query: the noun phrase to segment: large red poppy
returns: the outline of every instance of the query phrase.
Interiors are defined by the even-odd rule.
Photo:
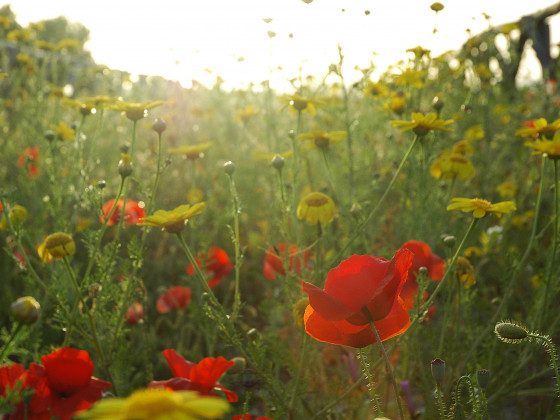
[[[400,249],[390,261],[383,258],[366,255],[361,256],[355,255],[344,261],[337,267],[329,271],[324,290],[306,282],[302,285],[310,300],[304,315],[305,328],[307,333],[317,340],[334,344],[356,347],[364,347],[377,341],[369,323],[371,319],[382,341],[403,333],[410,325],[410,317],[399,294],[407,278],[407,274],[412,262],[413,254],[407,249]]]
[[[208,281],[208,286],[212,288],[216,287],[220,282],[222,278],[228,275],[234,267],[225,251],[219,247],[211,246],[208,251],[207,256],[196,258],[196,262],[198,266],[203,268],[204,271],[212,273],[212,277]],[[187,268],[187,273],[190,277],[196,272],[192,263],[191,262]]]
[[[28,164],[28,177],[34,177],[38,176],[39,168],[37,164],[39,157],[40,148],[37,146],[33,146],[35,147],[26,148],[22,154],[18,158],[18,167],[25,168]]]
[[[198,392],[202,395],[218,395],[213,391],[216,389],[223,391],[230,402],[235,402],[239,399],[235,393],[227,389],[222,385],[218,381],[225,372],[231,367],[235,365],[235,362],[227,360],[221,356],[216,358],[210,357],[204,358],[197,364],[187,361],[182,357],[176,353],[174,349],[167,349],[162,352],[168,363],[174,378],[166,381],[152,381],[147,388],[159,388],[166,387],[177,391],[182,390],[193,390]]]
[[[156,308],[158,312],[163,314],[168,312],[186,307],[190,302],[192,291],[191,289],[186,287],[180,286],[176,286],[168,289],[166,293],[161,294],[156,304]]]
[[[284,276],[286,275],[286,268],[297,275],[301,274],[302,264],[307,267],[309,251],[304,251],[302,254],[300,250],[295,244],[289,244],[287,247],[285,243],[281,243],[273,247],[267,249],[263,264],[263,273],[265,277],[271,280],[274,280],[277,274]]]
[[[27,373],[25,386],[36,390],[30,402],[30,410],[38,416],[33,418],[41,418],[46,412],[63,420],[68,420],[78,412],[89,408],[100,399],[104,390],[111,387],[111,383],[92,377],[94,365],[86,351],[70,348],[61,348],[41,358],[43,366],[32,363]]]
[[[418,289],[418,284],[416,280],[416,276],[422,266],[427,268],[427,277],[434,281],[441,280],[444,275],[444,271],[445,261],[437,255],[433,254],[430,247],[424,242],[415,240],[411,240],[402,245],[400,249],[406,248],[413,252],[414,256],[411,267],[409,268],[407,280],[400,293],[400,297],[404,300],[407,311],[415,305],[415,299]],[[423,300],[427,299],[427,292],[424,292]]]
[[[124,223],[128,225],[136,225],[140,218],[145,218],[144,203],[128,199],[125,206],[125,218]],[[122,214],[123,204],[124,200],[120,199],[117,202],[116,208],[111,216],[108,220],[107,225],[111,226],[119,223]],[[111,199],[104,204],[102,208],[102,213],[99,217],[102,224],[108,216],[112,207],[114,206],[115,199]]]

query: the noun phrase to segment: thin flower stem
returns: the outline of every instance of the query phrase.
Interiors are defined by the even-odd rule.
[[[391,377],[393,387],[399,410],[401,420],[404,420],[405,418],[403,409],[399,394],[399,390],[397,385],[391,363],[388,356],[384,346],[375,326],[373,321],[371,315],[368,310],[364,308],[364,311],[369,321],[370,326],[375,336],[383,355],[386,365]]]
[[[120,220],[119,219],[118,227],[116,235],[116,241],[119,242],[124,225],[125,218],[126,212],[126,205],[128,197],[129,187],[129,182],[130,178],[128,175],[124,181],[123,203]],[[130,150],[130,157],[132,163],[133,161],[134,151],[134,147],[136,142],[137,120],[134,120],[133,123],[131,143]]]
[[[538,341],[542,341],[547,349],[550,356],[551,362],[556,377],[557,391],[560,396],[560,377],[556,360],[556,352],[553,344],[549,337],[547,336],[532,332],[533,333],[528,333],[528,337],[534,338],[538,340]]]
[[[440,386],[437,382],[436,384],[436,388],[437,398],[438,402],[439,416],[441,420],[445,420],[445,411],[443,403],[443,396],[442,391]]]
[[[457,249],[450,263],[447,268],[445,273],[442,279],[437,283],[439,283],[436,288],[428,299],[423,305],[421,310],[419,312],[421,316],[417,316],[413,319],[409,328],[415,325],[424,313],[426,312],[442,288],[443,284],[446,283],[447,278],[451,276],[454,271],[455,264],[463,249],[467,241],[478,222],[479,218],[473,218],[469,227]]]
[[[162,133],[158,133],[158,145],[157,156],[156,173],[154,183],[146,211],[146,214],[151,214],[153,204],[158,186],[161,169],[161,153],[162,137]]]
[[[358,227],[353,235],[348,240],[341,249],[331,260],[330,262],[339,261],[341,257],[348,248],[352,242],[362,235],[366,226],[368,226],[370,221],[377,212],[387,196],[401,172],[413,149],[414,149],[420,138],[419,136],[415,136],[415,137],[402,159],[396,171],[382,195],[375,206]]]
[[[240,209],[238,196],[233,175],[228,175],[230,183],[230,191],[232,198],[232,212],[234,223],[234,235],[233,239],[234,243],[235,261],[235,282],[234,297],[232,317],[232,321],[235,321],[241,306],[241,299],[239,287],[240,279],[240,269],[242,262],[242,258],[240,250],[240,239],[239,216]]]
[[[2,364],[5,356],[9,349],[10,345],[12,342],[17,336],[21,330],[23,326],[23,324],[18,322],[10,337],[3,347],[1,352],[0,353],[0,364]]]
[[[370,394],[372,399],[374,403],[377,416],[383,416],[383,412],[380,406],[375,389],[374,381],[369,369],[366,358],[365,353],[362,348],[359,348],[358,351],[363,370],[368,380]]]

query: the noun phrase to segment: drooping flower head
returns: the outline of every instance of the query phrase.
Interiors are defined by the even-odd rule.
[[[145,207],[144,202],[127,199],[124,211],[125,214],[124,223],[128,225],[136,225],[140,219],[145,217],[144,207]],[[107,226],[118,225],[122,214],[124,199],[119,199],[111,216],[107,222]],[[104,223],[115,203],[115,199],[111,199],[104,203],[102,207],[102,213],[99,217],[101,223]]]
[[[304,282],[303,287],[310,300],[304,316],[304,320],[306,332],[317,340],[334,344],[344,345],[361,348],[376,342],[376,338],[370,326],[372,321],[382,341],[403,333],[410,324],[410,317],[399,294],[407,279],[413,258],[413,253],[407,249],[400,249],[390,261],[383,258],[366,255],[355,255],[342,262],[339,266],[329,271],[323,290],[309,283]]]
[[[164,230],[170,233],[177,233],[183,230],[188,220],[202,213],[205,207],[205,202],[193,204],[192,206],[188,204],[182,205],[170,211],[160,210],[156,211],[153,215],[141,218],[137,225],[144,226],[160,227]]]
[[[158,299],[156,306],[158,312],[163,314],[175,310],[181,309],[186,307],[190,302],[192,291],[191,289],[186,287],[180,286],[176,286],[168,289],[167,293],[162,293]]]
[[[336,208],[332,199],[323,193],[317,192],[312,192],[305,196],[298,205],[297,212],[297,217],[301,220],[305,220],[309,223],[314,224],[322,223],[320,224],[324,226],[332,221],[336,213]]]
[[[401,132],[412,130],[417,136],[424,136],[429,132],[433,130],[446,131],[451,132],[455,130],[446,126],[453,123],[454,119],[446,120],[438,119],[437,113],[429,113],[425,115],[414,111],[411,115],[412,117],[412,121],[393,120],[391,123],[394,127],[399,128]]]
[[[187,361],[181,356],[176,353],[174,349],[167,349],[162,352],[168,363],[174,378],[166,381],[152,381],[147,388],[169,388],[177,391],[182,390],[190,390],[197,391],[202,395],[217,395],[214,390],[219,390],[223,391],[230,402],[235,402],[239,399],[236,394],[226,388],[218,382],[224,373],[230,368],[235,365],[235,361],[229,361],[222,357],[208,357],[203,359],[197,364]]]
[[[425,267],[427,271],[427,276],[430,280],[435,281],[442,280],[444,273],[445,261],[437,255],[433,254],[431,248],[424,242],[416,240],[409,240],[399,248],[402,249],[407,249],[413,252],[413,257],[412,262],[407,274],[407,279],[399,295],[404,301],[406,309],[411,309],[414,305],[415,301],[414,299],[418,290],[417,276],[421,267]],[[424,301],[427,297],[427,291],[422,298]]]
[[[212,277],[208,281],[209,288],[214,288],[219,284],[223,277],[227,276],[231,272],[234,267],[225,251],[219,247],[211,246],[205,256],[196,258],[197,265],[207,272],[212,273]],[[195,268],[191,262],[187,268],[187,275],[192,276],[195,272]]]
[[[493,204],[486,200],[478,198],[468,199],[470,198],[453,198],[447,208],[447,210],[460,210],[464,212],[472,212],[474,218],[481,218],[489,213],[493,213],[498,217],[516,210],[515,205],[513,201],[506,201]]]
[[[301,251],[296,245],[292,244],[286,245],[284,242],[277,245],[267,249],[263,264],[263,274],[267,279],[274,280],[277,274],[278,275],[286,276],[286,269],[290,272],[299,275],[301,274],[302,266],[307,267],[308,264],[309,250]]]

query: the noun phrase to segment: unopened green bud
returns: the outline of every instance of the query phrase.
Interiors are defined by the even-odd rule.
[[[446,366],[444,361],[441,359],[437,358],[431,361],[431,369],[432,375],[434,379],[438,385],[442,383],[444,379],[445,375],[445,370]]]
[[[256,340],[260,335],[258,331],[254,328],[251,328],[251,329],[247,331],[247,336],[252,340]]]
[[[451,235],[448,235],[443,238],[443,242],[447,247],[452,248],[455,246],[456,242],[456,237]]]
[[[486,389],[490,381],[490,371],[486,369],[482,369],[477,371],[477,381],[479,386],[482,390]]]
[[[514,322],[510,321],[501,321],[496,324],[495,328],[495,332],[499,339],[504,342],[509,343],[515,344],[520,343],[525,340],[528,336],[529,332],[526,328]]]
[[[130,144],[128,142],[124,142],[126,143],[121,144],[120,149],[121,153],[128,153],[128,152],[130,148]]]
[[[241,373],[245,370],[247,363],[245,358],[241,357],[235,357],[230,360],[230,361],[234,361],[235,365],[228,369],[227,373],[230,374],[237,374]]]
[[[432,105],[434,109],[438,112],[442,109],[444,105],[444,101],[442,100],[441,96],[437,95],[433,98],[432,103]]]
[[[98,180],[97,187],[100,189],[104,189],[106,186],[106,181],[104,180],[100,180],[99,182]]]
[[[44,136],[47,141],[52,142],[54,140],[55,136],[55,134],[53,130],[47,130],[46,132],[45,130]]]
[[[131,160],[131,156],[125,153],[121,153],[121,159],[118,164],[118,171],[122,178],[125,178],[131,175],[133,171],[133,166]]]
[[[22,324],[27,325],[33,324],[38,320],[40,312],[40,305],[37,300],[30,296],[26,296],[19,298],[11,304],[10,310],[11,314],[15,320]]]
[[[165,131],[167,127],[167,123],[163,119],[159,118],[157,118],[152,125],[152,129],[159,134],[161,134]]]
[[[279,155],[275,155],[272,159],[271,164],[274,168],[280,171],[281,170],[282,170],[285,164],[285,158]]]
[[[293,141],[296,137],[296,134],[294,130],[290,130],[288,133],[288,135]]]
[[[236,167],[234,163],[231,161],[229,161],[224,164],[224,170],[227,175],[232,176],[235,171]]]

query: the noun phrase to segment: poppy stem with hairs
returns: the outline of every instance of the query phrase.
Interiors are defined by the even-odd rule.
[[[366,358],[363,348],[359,348],[358,350],[361,363],[365,373],[368,380],[369,387],[369,391],[372,399],[375,405],[376,414],[379,416],[383,416],[383,412],[379,404],[372,376],[369,369]]]
[[[401,402],[399,394],[399,390],[397,385],[392,367],[384,346],[375,326],[374,321],[371,314],[365,305],[362,309],[363,314],[365,315],[369,322],[371,328],[382,351],[383,356],[386,363],[387,368],[391,376],[392,383],[394,390],[399,410],[401,420],[405,419],[404,413]]]

